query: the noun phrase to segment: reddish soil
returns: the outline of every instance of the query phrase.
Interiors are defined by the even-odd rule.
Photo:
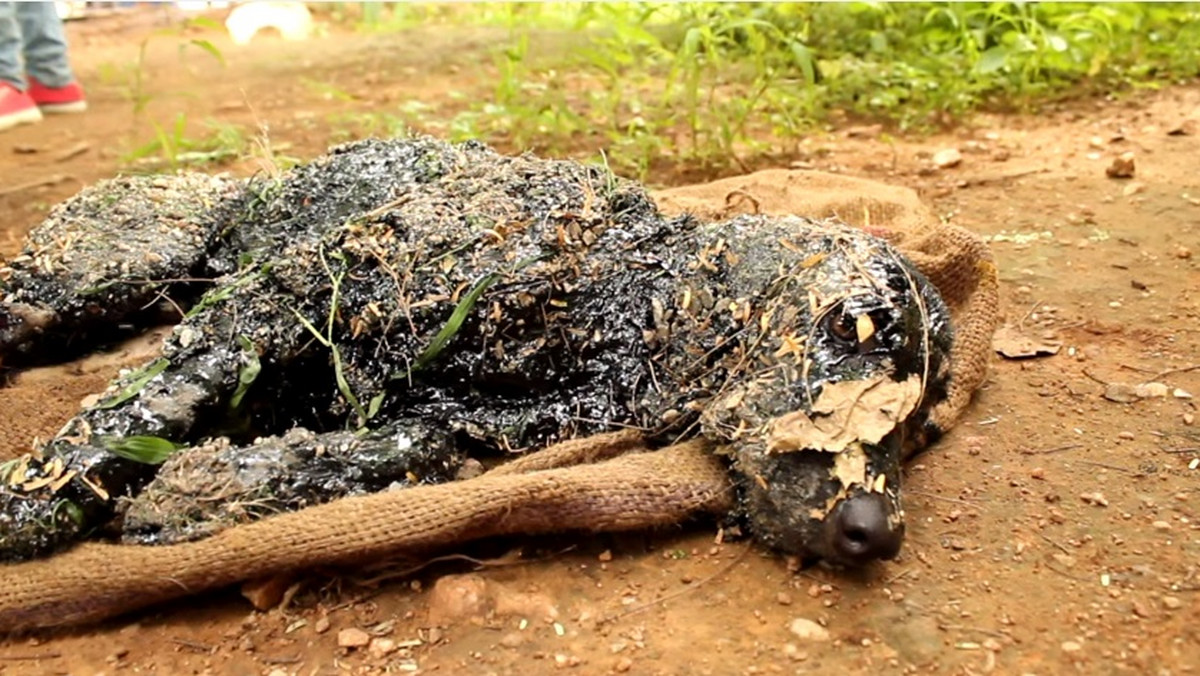
[[[313,576],[286,607],[259,613],[232,589],[92,627],[0,643],[0,672],[16,674],[171,673],[251,674],[627,672],[637,674],[820,673],[1179,674],[1200,671],[1200,415],[1190,393],[1200,396],[1200,85],[1143,92],[1121,101],[1086,101],[1040,116],[982,117],[943,137],[887,140],[868,130],[842,130],[804,140],[794,154],[814,166],[916,187],[944,217],[994,238],[1007,321],[1035,338],[1061,344],[1057,355],[1025,360],[996,359],[990,381],[961,425],[908,468],[908,539],[901,558],[854,574],[818,567],[796,572],[778,556],[744,543],[715,544],[711,525],[646,536],[569,537],[493,544],[473,552],[496,557],[513,547],[525,553],[477,566],[466,560],[439,561],[419,572],[367,586],[352,576]],[[139,44],[169,17],[158,10],[70,24],[74,61],[92,100],[85,116],[53,118],[0,135],[0,254],[11,256],[48,207],[87,184],[120,171],[120,156],[154,136],[147,119],[166,123],[182,111],[194,131],[208,118],[269,126],[273,145],[306,159],[347,134],[344,115],[465,92],[487,96],[489,31],[442,28],[371,37],[333,29],[302,45],[265,37],[240,50],[219,34],[209,34],[228,65],[192,49],[179,56],[179,35],[154,35],[147,44],[142,90],[150,99],[143,117],[135,117],[126,81],[113,74],[137,61]],[[117,357],[21,374],[0,395],[5,441],[53,432],[85,394],[95,391],[123,360]],[[1164,382],[1167,395],[1122,403],[1103,397],[1111,383]],[[1109,179],[1104,168],[1125,151],[1137,158],[1134,178]],[[362,628],[378,639],[368,648],[339,648],[339,631]],[[964,152],[960,165],[933,171],[930,154],[952,146]],[[828,635],[800,631],[796,619],[815,621]],[[484,602],[458,608],[473,584]],[[686,174],[663,172],[650,181],[670,185]],[[352,95],[327,99],[316,81]],[[250,161],[227,168],[240,174],[255,170]]]

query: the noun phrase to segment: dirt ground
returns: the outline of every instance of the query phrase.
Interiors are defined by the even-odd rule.
[[[0,643],[0,672],[15,674],[177,673],[182,674],[536,673],[727,674],[732,673],[1183,674],[1200,672],[1200,433],[1195,396],[1200,390],[1200,85],[1141,92],[1121,101],[1080,101],[1038,116],[984,117],[943,137],[891,139],[868,127],[805,138],[793,158],[809,166],[913,186],[946,218],[991,237],[1002,277],[1006,321],[1058,349],[1056,355],[1020,360],[996,357],[990,381],[961,425],[907,469],[908,538],[901,558],[854,574],[817,567],[795,572],[784,559],[743,542],[716,544],[709,523],[660,534],[507,541],[470,550],[486,564],[452,558],[385,582],[365,586],[353,576],[312,576],[286,607],[259,613],[233,589],[78,630]],[[209,35],[228,62],[178,53],[179,37],[157,36],[148,41],[143,83],[149,119],[167,120],[182,110],[193,125],[209,117],[244,124],[263,123],[291,156],[312,157],[339,135],[335,114],[386,109],[409,99],[433,100],[452,91],[488,92],[487,31],[427,30],[371,37],[332,29],[310,43],[285,43],[271,36],[238,49],[217,33]],[[127,81],[112,74],[136,61],[141,40],[164,25],[166,9],[70,24],[74,61],[91,98],[91,111],[0,134],[0,255],[11,255],[47,208],[89,183],[120,171],[119,157],[150,136],[135,120]],[[0,394],[4,445],[50,432],[123,361],[120,356],[19,375]],[[1126,151],[1135,155],[1135,177],[1110,179],[1104,169]],[[960,149],[958,166],[931,170],[933,152]],[[329,98],[309,82],[326,83],[353,96]],[[1112,384],[1155,383],[1141,394]],[[650,181],[675,184],[681,174],[665,172]],[[226,169],[245,174],[255,169],[247,162]]]

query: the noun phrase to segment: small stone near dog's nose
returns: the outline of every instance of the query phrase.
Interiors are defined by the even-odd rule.
[[[899,552],[903,537],[903,528],[892,528],[890,524],[887,503],[881,496],[871,494],[852,497],[840,506],[834,522],[833,543],[837,552],[850,561],[861,562],[877,559],[887,560],[895,557]]]

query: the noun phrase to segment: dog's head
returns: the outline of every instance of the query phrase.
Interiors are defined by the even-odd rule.
[[[793,219],[746,218],[735,265],[728,268],[729,286],[758,290],[745,296],[753,311],[745,317],[746,336],[739,341],[742,367],[710,401],[700,417],[707,436],[726,442],[740,489],[742,514],[756,537],[781,551],[853,565],[896,556],[905,531],[900,494],[900,459],[917,434],[923,434],[930,408],[946,396],[952,336],[948,310],[931,284],[887,242],[850,226]]]

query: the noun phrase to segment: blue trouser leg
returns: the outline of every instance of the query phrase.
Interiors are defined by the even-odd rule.
[[[6,82],[23,91],[26,87],[21,61],[22,39],[16,16],[15,2],[0,2],[0,82]]]
[[[57,88],[70,84],[74,78],[67,57],[67,45],[62,23],[53,2],[16,2],[16,14],[22,34],[26,73],[48,87]]]

